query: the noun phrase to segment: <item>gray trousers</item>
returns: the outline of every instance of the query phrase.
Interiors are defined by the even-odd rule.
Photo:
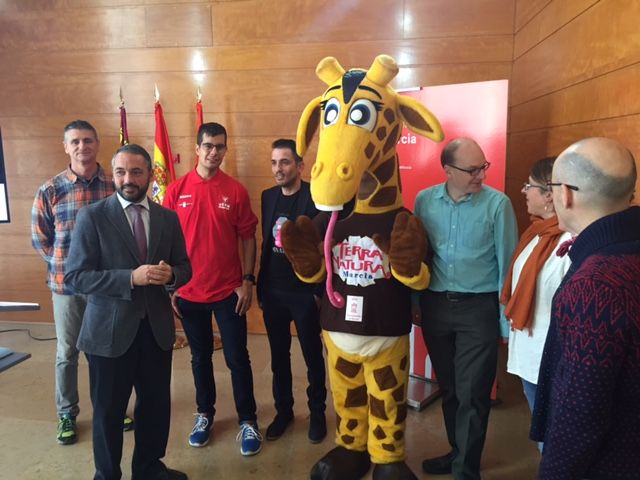
[[[75,417],[79,414],[78,373],[78,362],[79,352],[76,346],[86,305],[86,297],[82,295],[65,295],[52,293],[53,312],[57,339],[57,347],[55,369],[56,391],[56,406],[58,415],[69,414]]]

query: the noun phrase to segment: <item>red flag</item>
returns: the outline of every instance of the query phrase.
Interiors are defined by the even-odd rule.
[[[120,146],[125,145],[129,143],[127,124],[126,111],[123,101],[120,106],[120,125],[119,136]]]
[[[164,119],[163,112],[160,102],[158,100],[155,104],[155,136],[153,162],[154,162],[154,182],[152,190],[152,199],[157,203],[161,204],[165,194],[166,188],[170,182],[175,181],[175,174],[173,162],[174,160],[171,150],[168,133]]]

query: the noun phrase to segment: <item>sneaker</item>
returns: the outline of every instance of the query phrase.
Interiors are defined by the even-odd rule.
[[[254,455],[260,452],[263,438],[258,428],[257,424],[249,422],[245,422],[240,424],[240,430],[236,438],[236,440],[241,442],[240,453],[244,456],[249,456]]]
[[[59,416],[59,420],[57,430],[57,443],[64,445],[68,445],[76,443],[77,439],[76,430],[76,424],[75,417],[70,414],[64,414]]]
[[[213,417],[211,415],[196,413],[196,419],[195,424],[189,438],[189,445],[193,447],[204,447],[208,442],[213,421]]]
[[[125,415],[123,423],[123,431],[127,432],[133,430],[135,427],[135,423],[133,419],[127,415]]]
[[[293,421],[293,414],[284,415],[277,413],[273,421],[268,427],[266,431],[266,438],[269,442],[277,439],[282,436],[285,431],[288,427]]]
[[[327,434],[326,420],[324,412],[318,413],[311,413],[310,420],[308,435],[309,441],[314,444],[319,443],[323,441]]]

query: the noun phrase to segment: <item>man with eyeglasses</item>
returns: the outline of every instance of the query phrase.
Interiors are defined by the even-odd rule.
[[[443,396],[442,405],[450,452],[442,456],[423,460],[423,470],[430,474],[453,474],[456,480],[480,479],[480,463],[490,408],[490,394],[496,372],[499,337],[508,338],[508,324],[499,307],[498,298],[518,237],[516,218],[510,201],[506,195],[482,184],[490,165],[479,145],[470,138],[457,138],[448,143],[442,152],[441,163],[447,177],[446,182],[421,191],[416,198],[415,213],[422,221],[433,249],[432,274],[429,289],[423,292],[420,300],[423,334]]]
[[[589,138],[573,144],[559,156],[553,167],[551,187],[560,228],[573,234],[575,239],[568,252],[572,264],[554,296],[550,324],[541,364],[535,405],[532,420],[531,438],[545,443],[538,479],[542,480],[561,479],[637,479],[640,472],[640,361],[640,207],[630,205],[637,179],[637,168],[631,152],[618,142],[604,138]]]
[[[240,426],[239,438],[241,455],[255,455],[261,450],[262,438],[258,428],[251,366],[247,345],[247,328],[246,313],[252,304],[256,250],[255,230],[258,220],[251,208],[249,196],[245,187],[222,171],[220,167],[227,151],[227,131],[219,123],[205,123],[198,129],[196,149],[198,159],[196,168],[168,187],[163,205],[177,212],[185,235],[187,250],[193,267],[193,276],[190,282],[176,292],[172,302],[176,313],[181,319],[191,350],[197,409],[195,424],[189,438],[189,444],[194,447],[203,447],[208,443],[215,413],[216,391],[212,360],[213,350],[212,311],[215,315],[223,343],[223,351],[226,364],[230,370],[234,399]]]

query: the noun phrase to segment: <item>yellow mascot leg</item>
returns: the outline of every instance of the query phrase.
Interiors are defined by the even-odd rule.
[[[349,450],[362,451],[367,451],[368,425],[368,401],[367,388],[364,375],[363,361],[364,357],[343,352],[334,344],[327,332],[323,332],[327,353],[328,370],[336,418],[336,444]]]

